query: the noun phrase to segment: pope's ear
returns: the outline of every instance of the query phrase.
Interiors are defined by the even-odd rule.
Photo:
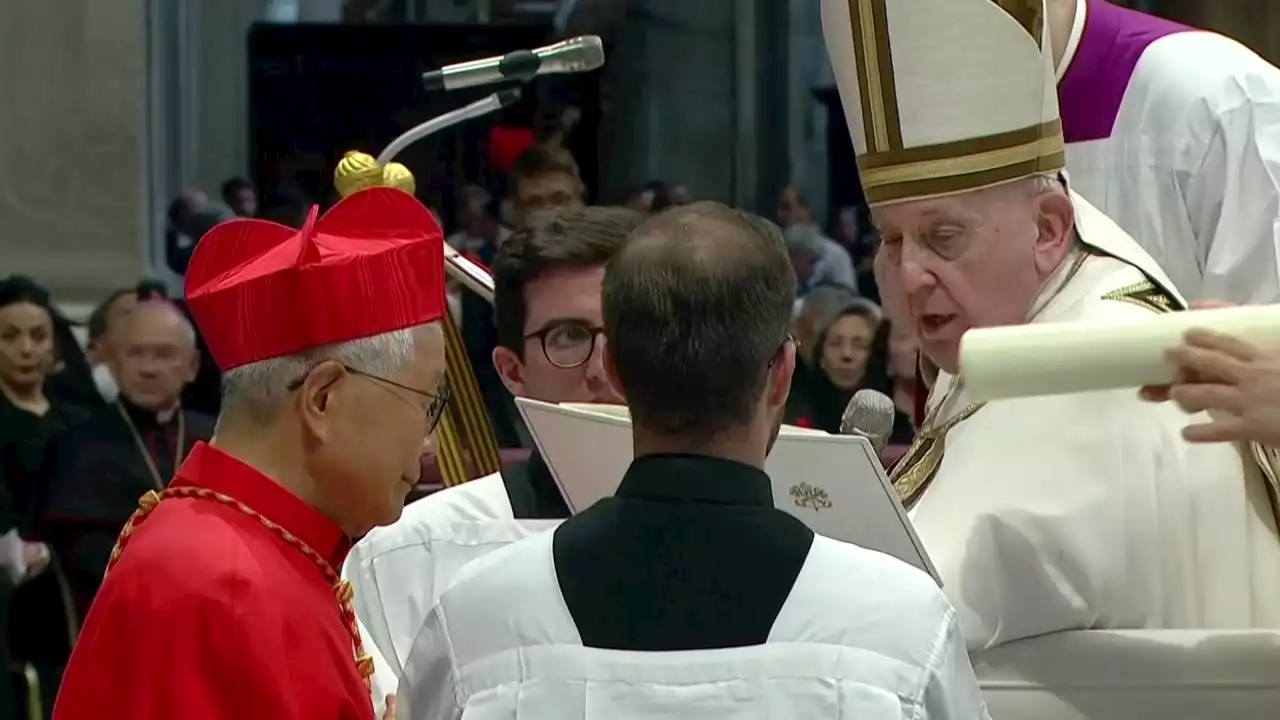
[[[1037,249],[1042,252],[1051,252],[1071,245],[1075,219],[1074,208],[1068,194],[1058,191],[1042,192],[1036,199],[1037,207]]]
[[[312,368],[302,380],[298,388],[298,403],[300,416],[304,425],[319,439],[327,439],[330,425],[329,421],[333,414],[337,400],[337,390],[341,385],[341,381],[347,376],[347,372],[340,362],[330,360],[321,362]]]

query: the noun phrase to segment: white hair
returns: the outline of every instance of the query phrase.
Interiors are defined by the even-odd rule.
[[[1065,192],[1065,188],[1056,173],[1040,173],[1027,178],[1023,181],[1027,189],[1032,195],[1036,195],[1047,192]]]
[[[358,371],[381,377],[394,377],[413,360],[415,347],[415,327],[378,335],[321,347],[301,354],[263,360],[228,370],[222,377],[222,404],[226,414],[241,417],[257,425],[265,424],[290,390],[290,385],[299,381],[319,362],[332,360]]]
[[[803,256],[812,259],[819,259],[823,253],[823,240],[824,236],[820,228],[810,223],[797,223],[787,227],[784,231],[784,237],[789,253],[793,256]]]

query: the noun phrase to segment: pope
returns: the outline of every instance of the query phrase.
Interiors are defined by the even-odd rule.
[[[442,231],[432,214],[406,191],[383,185],[352,193],[320,218],[314,208],[301,231],[261,220],[238,219],[217,226],[197,244],[186,279],[186,294],[192,314],[223,374],[223,408],[212,440],[196,445],[163,493],[147,495],[121,535],[67,669],[53,716],[59,720],[102,718],[212,720],[373,720],[370,687],[375,662],[362,647],[349,586],[337,575],[353,538],[397,519],[420,472],[420,456],[448,401],[441,319],[445,311]]]
[[[1183,428],[1210,419],[1207,415],[1188,416],[1172,405],[1143,404],[1130,389],[982,403],[969,394],[958,352],[969,328],[1068,322],[1132,322],[1188,307],[1168,275],[1130,235],[1067,186],[1063,133],[1039,0],[823,0],[823,29],[873,220],[882,238],[877,260],[902,292],[894,311],[907,311],[924,355],[937,371],[921,431],[890,476],[957,612],[970,652],[1030,637],[1073,629],[1232,629],[1280,627],[1280,506],[1275,505],[1275,459],[1256,445],[1188,443]]]

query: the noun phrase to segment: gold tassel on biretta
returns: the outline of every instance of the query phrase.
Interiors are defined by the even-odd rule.
[[[447,375],[452,393],[452,400],[437,429],[437,461],[446,486],[452,486],[476,477],[486,476],[501,471],[501,461],[497,441],[477,381],[466,352],[462,334],[450,314],[446,313],[443,319],[446,342]],[[413,194],[416,188],[415,178],[404,165],[392,162],[381,168],[373,156],[359,151],[346,152],[334,172],[334,185],[341,197],[374,187],[392,187]]]

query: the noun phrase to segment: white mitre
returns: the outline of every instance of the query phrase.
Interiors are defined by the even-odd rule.
[[[824,35],[856,153],[865,194],[871,205],[974,190],[1036,175],[1061,171],[1066,165],[1054,74],[1043,47],[1046,35],[1042,0],[824,0],[821,7]]]
[[[872,206],[962,193],[1045,174],[1065,176],[1065,156],[1043,0],[821,0],[825,40],[858,160],[859,172],[867,200]],[[1140,268],[1175,307],[1185,306],[1164,271],[1114,222],[1073,192],[1077,234],[1083,243]]]
[[[872,206],[962,193],[1044,174],[1060,174],[1065,180],[1063,143],[1043,0],[822,0],[822,18],[825,40],[856,153],[865,196]],[[1124,298],[1161,310],[1185,308],[1185,302],[1161,267],[1112,220],[1073,191],[1076,235],[1082,243],[1142,270],[1150,284],[1125,288]],[[1280,452],[1254,444],[1248,448],[1272,486],[1280,517]]]

